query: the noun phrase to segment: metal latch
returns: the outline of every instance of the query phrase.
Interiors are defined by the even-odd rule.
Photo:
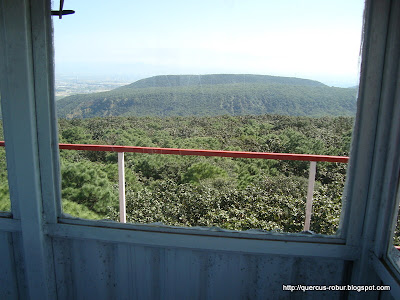
[[[65,15],[73,14],[76,12],[73,10],[63,10],[64,0],[60,0],[60,7],[58,11],[56,11],[52,10],[51,13],[52,16],[59,16],[59,19],[62,19],[62,16]]]

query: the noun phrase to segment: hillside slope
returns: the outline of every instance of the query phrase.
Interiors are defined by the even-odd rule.
[[[193,80],[195,76],[188,75],[184,76],[158,76],[141,80],[129,85],[107,92],[82,95],[76,95],[64,98],[57,102],[59,118],[82,118],[112,116],[184,116],[249,115],[272,114],[310,116],[322,116],[326,115],[337,116],[349,116],[354,115],[356,108],[355,92],[351,89],[329,87],[315,81],[293,78],[288,78],[284,80],[280,77],[253,75],[208,75],[200,76],[198,81]],[[247,78],[248,80],[239,82],[239,78]],[[281,83],[286,81],[291,83]]]

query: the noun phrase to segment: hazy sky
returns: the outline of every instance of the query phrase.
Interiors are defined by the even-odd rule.
[[[170,0],[166,1],[136,0],[107,1],[103,0],[65,0],[64,9],[72,9],[77,12],[73,15],[65,16],[60,20],[53,16],[57,74],[116,76],[136,79],[159,74],[189,74],[236,73],[277,75],[315,79],[331,85],[348,86],[357,84],[363,8],[365,2],[361,0],[220,0]],[[58,0],[53,7],[58,9]]]

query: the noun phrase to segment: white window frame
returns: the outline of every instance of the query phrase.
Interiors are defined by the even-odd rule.
[[[258,254],[321,257],[353,261],[351,284],[391,284],[393,295],[400,295],[400,276],[387,254],[392,232],[393,210],[396,206],[396,193],[399,180],[400,154],[398,139],[400,135],[400,88],[398,31],[400,27],[400,0],[367,0],[365,12],[361,78],[357,113],[345,194],[347,201],[343,209],[340,231],[337,236],[310,236],[295,234],[228,232],[218,232],[207,230],[115,223],[64,218],[61,211],[60,180],[56,112],[55,114],[52,33],[50,14],[50,0],[2,0],[0,4],[0,44],[6,47],[0,47],[0,78],[3,101],[2,106],[12,213],[12,218],[0,217],[0,229],[12,232],[21,232],[23,236],[23,248],[26,264],[27,279],[30,293],[51,299],[55,292],[51,260],[52,255],[51,238],[72,238],[102,240],[107,242],[130,243],[161,247],[177,247]],[[31,252],[38,254],[33,259],[29,259]],[[364,293],[354,297],[365,297]]]

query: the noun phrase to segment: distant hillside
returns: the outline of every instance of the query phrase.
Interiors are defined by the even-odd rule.
[[[71,96],[57,101],[59,118],[82,118],[112,116],[186,116],[249,115],[273,114],[286,115],[311,116],[350,116],[355,114],[356,106],[355,91],[351,89],[329,87],[318,82],[304,79],[254,75],[209,75],[195,76],[191,75],[175,76],[158,76],[144,79],[123,87],[107,92]]]
[[[283,77],[264,75],[238,74],[214,74],[210,75],[164,75],[156,76],[139,80],[129,85],[120,88],[138,88],[161,87],[175,87],[190,86],[205,85],[228,84],[242,84],[257,83],[280,84],[298,85],[307,86],[326,86],[321,82],[305,79],[289,77]]]

